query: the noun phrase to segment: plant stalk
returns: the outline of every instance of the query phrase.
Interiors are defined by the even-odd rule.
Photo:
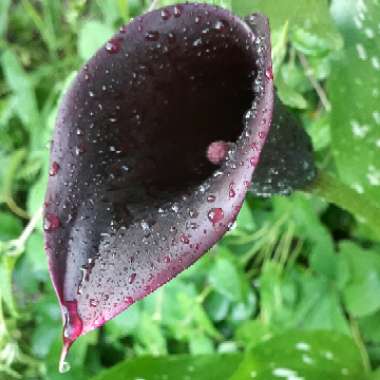
[[[380,238],[380,207],[365,195],[364,194],[360,194],[342,182],[338,178],[320,170],[315,181],[305,191],[319,196],[329,202],[349,212],[357,217],[359,221],[367,224]]]

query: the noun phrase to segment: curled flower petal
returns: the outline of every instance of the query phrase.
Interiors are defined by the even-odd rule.
[[[45,201],[45,219],[50,227],[45,232],[51,277],[61,304],[65,325],[64,330],[65,352],[77,337],[103,324],[174,277],[197,260],[224,235],[236,218],[249,187],[271,124],[274,96],[272,79],[268,72],[271,67],[270,35],[267,18],[257,13],[245,21],[223,9],[203,4],[182,4],[154,11],[137,18],[120,30],[80,71],[62,102],[57,119],[51,153],[52,169]]]

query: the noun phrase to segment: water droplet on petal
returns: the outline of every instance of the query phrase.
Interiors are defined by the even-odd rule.
[[[211,196],[210,194],[207,198],[207,202],[211,203],[215,201],[216,200],[216,196],[211,194]]]
[[[214,225],[221,221],[224,217],[224,213],[222,208],[212,208],[208,213],[208,218],[212,223]]]
[[[60,168],[59,164],[55,161],[53,161],[50,169],[49,174],[51,176],[55,176],[58,172]]]
[[[163,9],[161,12],[161,17],[163,20],[167,20],[169,19],[171,15],[168,9]]]
[[[119,52],[121,48],[121,44],[122,42],[121,38],[113,38],[107,42],[105,46],[106,51],[111,54],[114,54]]]
[[[45,231],[49,232],[57,230],[60,226],[61,224],[59,219],[57,215],[49,213],[48,213],[45,215],[43,227]]]
[[[203,39],[199,38],[197,39],[193,42],[193,46],[196,47],[201,46],[202,44],[202,40]]]
[[[130,284],[133,284],[136,278],[137,275],[134,271],[130,276],[128,280],[129,285]]]
[[[223,20],[218,20],[215,24],[214,26],[215,30],[220,31],[220,32],[225,31],[228,27],[229,26],[227,21]]]
[[[271,66],[267,68],[265,72],[265,75],[268,80],[273,80],[273,71],[272,66]]]
[[[157,41],[159,39],[160,35],[158,31],[150,31],[146,32],[144,38],[146,39],[144,40],[151,41]]]
[[[234,188],[234,183],[231,183],[229,187],[229,198],[234,198],[236,196],[236,192]]]
[[[134,303],[134,298],[130,296],[128,296],[125,298],[125,302],[129,305],[133,303]]]
[[[174,5],[174,12],[173,10],[174,16],[175,17],[180,17],[182,14],[182,7],[180,5],[176,5],[175,7]]]

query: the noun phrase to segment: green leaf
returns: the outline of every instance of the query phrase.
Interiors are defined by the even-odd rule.
[[[215,289],[217,291],[232,301],[239,301],[243,299],[243,292],[241,280],[241,276],[240,276],[237,268],[232,261],[228,259],[223,257],[224,258],[217,258],[213,266],[210,271],[209,276],[209,282]]]
[[[335,333],[322,331],[312,332],[291,331],[272,338],[252,348],[247,354],[236,372],[230,379],[235,380],[251,379],[260,380],[276,380],[280,378],[296,380],[319,380],[323,379],[346,380],[367,380],[361,360],[360,352],[350,338]]]
[[[95,377],[93,380],[136,380],[138,379],[151,380],[163,379],[168,380],[187,380],[191,379],[202,380],[215,380],[228,379],[236,369],[242,357],[242,354],[215,354],[213,355],[203,355],[195,356],[187,355],[159,357],[141,357],[127,360],[123,362]]]
[[[306,271],[296,268],[290,270],[284,271],[280,265],[274,262],[267,262],[264,266],[260,281],[261,281],[260,293],[261,297],[261,314],[263,321],[269,324],[277,330],[300,328],[318,330],[332,330],[347,333],[349,331],[346,320],[341,307],[338,293],[328,280],[320,276],[314,276],[310,271]]]
[[[12,282],[12,276],[17,257],[8,255],[4,254],[6,255],[0,256],[0,279],[1,277],[0,286],[0,300],[2,299],[6,306],[10,314],[14,317],[18,317],[18,313],[15,300],[13,295]]]
[[[5,241],[17,238],[17,236],[21,233],[22,229],[22,224],[20,220],[20,219],[9,213],[4,212],[0,212],[0,241]]]
[[[360,331],[362,334],[366,342],[380,343],[380,311],[377,311],[377,312],[368,316],[359,319],[358,322],[360,327]]]
[[[0,37],[2,37],[5,33],[7,29],[8,23],[8,11],[11,4],[11,0],[2,0],[0,3]]]
[[[380,18],[380,8],[377,0],[368,0],[361,2],[354,0],[335,0],[332,7],[336,20],[344,35],[346,45],[342,56],[333,66],[328,82],[328,90],[332,106],[331,119],[331,127],[332,147],[337,168],[342,180],[360,193],[364,193],[380,206],[380,77],[380,46],[378,42],[380,35],[378,25]]]
[[[314,44],[321,45],[327,49],[338,49],[341,45],[341,39],[331,19],[327,0],[266,0],[232,0],[232,10],[243,17],[254,12],[259,12],[263,13],[269,17],[272,31],[282,29],[288,21],[291,39],[294,32],[306,34],[310,38],[314,39]]]
[[[81,58],[85,61],[92,57],[93,54],[113,35],[114,31],[111,27],[105,24],[95,20],[91,20],[83,23],[82,27],[79,31],[78,42],[78,51]]]
[[[40,117],[37,104],[37,101],[33,85],[30,77],[24,70],[16,54],[11,50],[7,48],[0,57],[0,61],[7,85],[12,92],[15,100],[14,108],[25,128],[31,135],[33,139],[31,144],[33,148],[41,147],[38,134],[33,134],[33,130],[35,129],[41,128]]]
[[[348,282],[345,287],[343,293],[346,306],[350,312],[356,317],[360,317],[367,316],[379,310],[380,310],[380,299],[378,296],[380,293],[380,253],[375,251],[365,250],[353,243],[347,241],[340,244],[341,259],[347,263],[350,275]]]

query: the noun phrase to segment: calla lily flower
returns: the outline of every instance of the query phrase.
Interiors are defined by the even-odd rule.
[[[45,238],[51,276],[62,310],[64,321],[64,346],[61,365],[70,346],[78,337],[100,326],[173,278],[196,261],[226,233],[233,223],[249,190],[262,195],[290,192],[294,187],[303,186],[313,178],[315,172],[309,139],[290,116],[283,113],[282,105],[275,98],[272,70],[270,35],[267,17],[256,13],[243,20],[224,9],[204,4],[187,3],[155,10],[133,20],[116,34],[81,69],[60,105],[51,151],[51,166],[44,211]]]

